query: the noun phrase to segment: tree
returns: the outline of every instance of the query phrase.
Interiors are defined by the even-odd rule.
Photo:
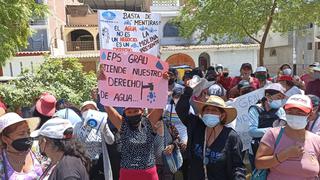
[[[38,4],[33,0],[0,0],[0,60],[0,65],[4,65],[6,59],[10,57],[15,54],[18,49],[23,48],[27,46],[28,39],[31,35],[32,31],[29,25],[29,21],[34,17],[42,17],[46,14],[47,10],[45,5]]]
[[[7,105],[13,110],[22,107],[29,107],[34,104],[38,97],[44,92],[49,92],[56,96],[59,99],[64,99],[71,103],[75,105],[79,105],[83,102],[91,99],[91,92],[94,87],[96,87],[97,83],[96,77],[94,73],[87,73],[83,72],[81,63],[76,59],[68,58],[70,59],[48,59],[38,68],[34,74],[32,74],[25,72],[20,75],[18,80],[15,80],[8,83],[0,84],[0,96]]]
[[[260,45],[259,58],[259,64],[264,66],[264,50],[267,38],[270,31],[283,32],[305,29],[305,26],[311,23],[318,23],[320,8],[320,0],[234,0],[189,0],[183,8],[180,16],[175,19],[176,23],[179,25],[182,36],[189,37],[196,31],[200,32],[200,42],[210,37],[219,38],[227,36],[233,39],[242,39],[246,37],[250,37],[254,41]],[[258,32],[262,32],[262,37],[260,38],[257,36]]]

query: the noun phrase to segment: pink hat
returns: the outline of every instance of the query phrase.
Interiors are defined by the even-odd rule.
[[[296,94],[297,95],[292,95],[287,101],[284,106],[284,109],[297,108],[305,112],[306,113],[310,113],[312,111],[313,107],[311,99],[306,95]]]
[[[57,100],[56,99],[53,95],[49,94],[43,94],[37,102],[36,105],[36,110],[41,114],[45,116],[52,117],[54,114],[56,110],[56,104]]]

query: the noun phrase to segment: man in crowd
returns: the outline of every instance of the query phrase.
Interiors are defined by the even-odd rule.
[[[313,71],[313,76],[314,80],[309,82],[308,85],[306,89],[306,94],[312,94],[317,96],[320,97],[320,87],[319,89],[320,85],[320,67],[314,67],[313,69],[314,73]]]

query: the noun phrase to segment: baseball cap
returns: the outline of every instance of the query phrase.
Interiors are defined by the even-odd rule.
[[[98,110],[96,102],[92,101],[86,101],[81,105],[80,110],[82,110],[85,106],[89,105],[93,105],[96,109],[97,110]]]
[[[67,130],[73,127],[70,121],[66,119],[58,118],[60,117],[56,117],[51,119],[50,119],[42,125],[40,129],[31,133],[31,137],[37,137],[42,136],[54,139],[71,139],[72,137],[72,133],[68,132]]]
[[[242,64],[240,69],[248,68],[252,70],[252,65],[249,63],[244,63]]]
[[[312,111],[313,107],[311,99],[306,95],[296,94],[289,97],[289,98],[285,104],[284,107],[285,110],[292,108],[297,108],[305,112],[306,113],[310,113]]]
[[[237,85],[238,89],[248,88],[251,87],[250,82],[246,80],[242,80],[238,83],[238,87]]]
[[[266,67],[262,66],[260,66],[256,68],[256,72],[267,72],[267,71]]]
[[[285,88],[279,83],[273,83],[269,85],[265,88],[265,92],[270,93],[268,92],[272,92],[276,91],[274,92],[279,92],[283,94],[284,96],[285,94]],[[274,94],[276,93],[272,93],[270,94]]]
[[[45,116],[52,117],[56,110],[56,102],[57,102],[56,98],[52,95],[48,93],[44,93],[46,94],[42,94],[40,98],[37,102],[36,105],[36,109],[40,114]]]

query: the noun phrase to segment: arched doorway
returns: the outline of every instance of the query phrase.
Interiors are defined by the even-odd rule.
[[[94,38],[92,34],[88,31],[84,30],[79,29],[81,30],[75,30],[69,33],[67,43],[67,50],[70,51],[77,51],[90,50],[94,50]]]
[[[202,71],[206,71],[207,69],[210,65],[210,57],[208,53],[204,52],[200,54],[198,61],[199,67],[200,67]]]
[[[187,65],[193,68],[195,67],[195,63],[194,61],[189,55],[181,53],[177,53],[179,54],[174,54],[167,58],[166,62],[171,66],[174,66]]]

